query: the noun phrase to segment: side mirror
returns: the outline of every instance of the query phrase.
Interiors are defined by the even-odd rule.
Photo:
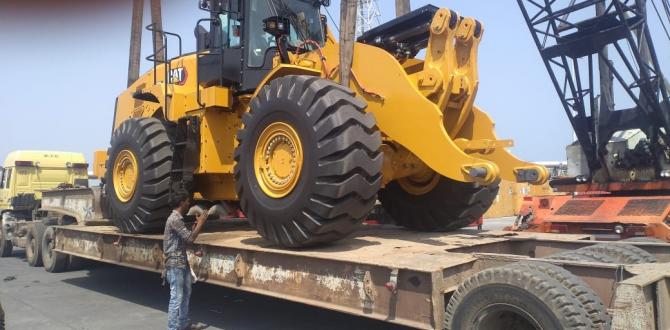
[[[319,1],[322,6],[330,6],[330,0],[321,0]]]
[[[218,13],[222,12],[223,6],[222,0],[199,0],[199,8],[202,10],[211,12]]]
[[[273,16],[263,20],[263,31],[277,38],[285,35],[289,35],[290,31],[290,22],[288,18],[280,16]]]
[[[321,15],[320,17],[322,26],[322,30],[325,37],[328,33],[328,21],[326,15]]]

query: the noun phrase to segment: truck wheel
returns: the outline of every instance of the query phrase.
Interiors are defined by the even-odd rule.
[[[13,249],[13,245],[11,241],[5,239],[6,235],[5,229],[2,226],[0,222],[0,257],[10,257],[12,254]]]
[[[575,294],[554,278],[538,270],[520,266],[514,263],[500,267],[488,269],[480,272],[471,277],[461,284],[450,299],[446,309],[446,329],[474,329],[483,330],[506,329],[583,329],[592,328],[592,322],[582,307]]]
[[[669,242],[653,237],[635,237],[633,238],[628,238],[621,241],[622,242],[642,243],[662,243],[666,244]]]
[[[381,190],[379,196],[383,206],[397,224],[413,230],[426,231],[450,231],[462,228],[480,219],[493,203],[498,193],[499,187],[499,181],[488,186],[482,186],[472,183],[462,183],[436,174],[432,179],[421,182],[415,182],[410,179],[402,179],[394,181]]]
[[[46,226],[40,221],[36,220],[29,225],[28,230],[26,234],[26,246],[25,250],[26,254],[26,258],[30,266],[34,267],[38,267],[43,265],[42,260],[41,245],[42,247],[42,239]]]
[[[516,265],[539,271],[547,275],[556,280],[573,293],[584,309],[591,320],[593,325],[593,329],[601,329],[603,330],[611,328],[611,317],[607,312],[607,310],[599,296],[580,278],[565,269],[549,263],[532,261],[530,262],[518,262]]]
[[[582,250],[578,249],[578,250],[564,252],[552,255],[546,257],[546,259],[571,261],[584,262],[616,263],[616,260],[604,254],[595,251],[587,250]]]
[[[66,268],[70,271],[80,270],[84,269],[86,261],[86,259],[84,258],[79,257],[71,255],[68,255],[67,262],[67,266]]]
[[[63,272],[67,266],[67,255],[59,252],[54,251],[55,237],[55,232],[53,227],[47,227],[44,233],[42,241],[42,258],[44,267],[46,271],[53,273]]]
[[[380,185],[383,155],[380,149],[381,137],[372,114],[364,112],[366,105],[355,98],[350,90],[331,81],[309,76],[289,76],[275,79],[269,86],[265,86],[251,104],[251,111],[243,116],[244,128],[238,132],[239,145],[235,153],[235,179],[242,210],[263,237],[277,244],[288,247],[306,246],[338,240],[355,230],[374,207]]]
[[[114,131],[108,151],[109,156],[106,165],[106,192],[111,218],[124,233],[143,233],[155,231],[162,229],[169,213],[170,174],[172,165],[172,146],[166,130],[161,121],[155,118],[133,118],[125,121]]]
[[[5,330],[5,314],[1,304],[0,305],[0,330]]]
[[[591,251],[599,253],[607,256],[614,260],[614,263],[629,264],[654,263],[658,261],[654,256],[642,249],[633,245],[616,243],[611,243],[609,244],[598,244],[578,249],[580,250]]]

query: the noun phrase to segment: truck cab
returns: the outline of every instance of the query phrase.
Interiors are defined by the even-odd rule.
[[[82,153],[46,151],[14,151],[7,156],[0,171],[0,213],[12,213],[17,216],[30,216],[30,213],[38,207],[41,196],[41,191],[53,189],[61,185],[86,185],[88,177],[87,170],[88,166]]]
[[[8,154],[0,170],[0,212],[1,216],[0,237],[0,255],[4,257],[11,253],[12,246],[25,247],[26,237],[29,233],[29,224],[36,218],[41,204],[42,192],[63,187],[88,186],[88,165],[83,154],[70,152],[46,151],[15,151]]]

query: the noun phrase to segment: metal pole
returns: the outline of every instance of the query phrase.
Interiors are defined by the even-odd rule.
[[[395,2],[396,12],[396,16],[399,17],[409,13],[411,11],[410,0],[396,0]]]
[[[341,0],[340,27],[340,83],[344,86],[349,86],[351,72],[351,68],[353,60],[354,44],[354,39],[356,27],[357,13],[357,5],[359,3],[355,0]]]
[[[161,4],[161,0],[151,0],[151,11],[152,23],[157,31],[163,31],[162,23]],[[163,49],[163,38],[162,34],[158,33],[153,33],[153,39],[155,50],[157,51],[156,56],[156,61],[165,61],[165,57],[166,55]]]
[[[139,77],[142,33],[142,23],[144,0],[133,0],[132,14],[131,31],[129,55],[128,80],[128,86],[132,85]]]

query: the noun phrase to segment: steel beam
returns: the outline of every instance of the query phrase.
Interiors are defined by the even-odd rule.
[[[161,0],[151,0],[151,13],[152,23],[156,31],[163,31],[162,21],[162,17]],[[159,62],[165,61],[166,57],[164,48],[163,37],[161,33],[154,32],[152,35],[154,46],[156,53],[156,60]]]
[[[396,0],[395,3],[396,12],[396,16],[399,17],[409,13],[411,11],[410,0]]]
[[[341,0],[340,25],[340,83],[344,86],[349,86],[351,73],[351,69],[353,61],[354,45],[354,40],[356,28],[358,2],[354,0]]]
[[[131,30],[129,56],[128,77],[127,85],[129,86],[133,84],[139,77],[141,50],[142,28],[143,14],[144,0],[133,0],[132,13]]]

